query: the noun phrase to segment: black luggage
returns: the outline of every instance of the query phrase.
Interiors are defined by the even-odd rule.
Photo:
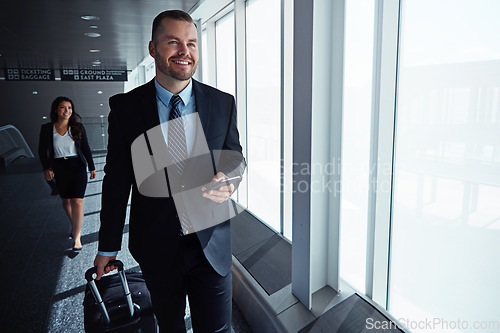
[[[109,332],[126,333],[130,332],[139,333],[158,333],[157,322],[152,310],[150,295],[141,273],[135,272],[125,273],[123,269],[123,262],[116,260],[107,264],[118,266],[118,274],[104,276],[98,281],[93,278],[96,273],[96,267],[90,268],[85,274],[87,285],[84,300],[84,322],[85,332],[89,333],[100,332]]]

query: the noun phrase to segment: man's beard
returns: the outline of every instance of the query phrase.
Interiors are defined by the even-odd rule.
[[[177,80],[184,81],[189,80],[194,74],[196,70],[197,66],[197,63],[193,66],[191,71],[187,72],[182,71],[182,72],[175,71],[168,63],[166,59],[157,52],[156,53],[156,63],[158,68],[161,72],[167,76],[168,76]],[[194,63],[193,59],[189,58],[190,63]]]

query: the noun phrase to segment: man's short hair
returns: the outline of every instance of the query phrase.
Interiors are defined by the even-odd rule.
[[[157,37],[159,33],[159,29],[161,29],[161,22],[165,19],[171,19],[181,21],[186,21],[192,23],[196,26],[191,16],[187,13],[183,11],[179,10],[170,10],[159,13],[155,18],[153,22],[152,29],[152,41],[156,43],[157,41]]]

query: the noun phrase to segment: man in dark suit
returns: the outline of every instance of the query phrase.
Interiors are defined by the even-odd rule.
[[[183,138],[189,159],[197,145],[206,146],[211,152],[230,151],[242,155],[236,123],[235,101],[232,96],[198,82],[191,78],[195,71],[198,61],[197,34],[196,26],[189,15],[181,11],[166,11],[158,15],[153,22],[152,40],[149,44],[150,55],[155,59],[156,78],[128,93],[116,95],[110,98],[109,131],[108,149],[102,191],[101,225],[99,233],[99,251],[93,264],[98,268],[98,278],[116,267],[106,266],[109,261],[114,259],[121,246],[122,235],[130,189],[132,193],[129,223],[129,247],[132,254],[140,265],[152,297],[153,309],[158,319],[161,332],[185,332],[184,317],[186,294],[189,300],[193,328],[195,332],[230,332],[232,292],[231,277],[231,248],[229,220],[189,233],[181,226],[184,218],[172,197],[152,197],[143,194],[137,181],[137,166],[131,149],[135,140],[142,137],[149,129],[167,124],[163,133],[169,153],[174,144],[170,142],[176,132],[171,124],[172,114],[179,112],[185,121]],[[238,161],[223,163],[212,155],[214,169],[210,171],[213,183],[231,176],[242,175],[246,165],[243,158]],[[232,183],[213,190],[199,191],[200,198],[219,204],[227,201],[236,188]],[[165,167],[164,178],[171,194],[179,190],[173,188],[174,170]],[[187,121],[193,113],[198,117],[201,127]],[[149,154],[153,155],[152,143],[148,141]]]

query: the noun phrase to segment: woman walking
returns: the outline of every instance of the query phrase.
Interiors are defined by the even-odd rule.
[[[83,199],[87,183],[86,165],[90,171],[90,179],[95,179],[96,172],[84,126],[81,123],[81,118],[75,111],[73,102],[69,98],[60,96],[55,99],[52,103],[50,115],[51,122],[42,125],[40,133],[39,148],[39,156],[43,167],[45,179],[49,181],[55,178],[58,191],[62,200],[62,204],[71,222],[72,227],[70,236],[73,240],[73,250],[78,251],[82,249],[81,236],[81,229],[84,216]]]

